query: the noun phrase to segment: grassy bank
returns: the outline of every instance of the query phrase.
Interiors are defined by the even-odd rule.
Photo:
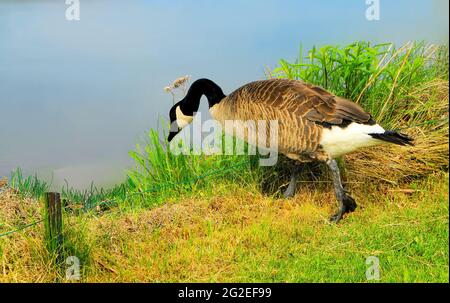
[[[380,261],[380,282],[448,282],[449,259],[448,250],[448,174],[437,174],[404,186],[392,186],[372,184],[356,184],[351,187],[360,206],[356,212],[337,225],[328,224],[328,216],[335,207],[331,184],[323,183],[319,186],[306,183],[292,200],[274,199],[232,184],[216,186],[213,196],[209,191],[200,191],[196,198],[181,199],[157,208],[123,212],[116,209],[97,215],[91,213],[65,216],[66,241],[77,248],[71,251],[80,257],[82,266],[81,281],[199,281],[267,281],[310,282],[314,281],[359,282],[367,281],[365,273],[369,266],[365,264],[367,257],[376,256]],[[18,233],[0,241],[2,257],[0,281],[65,281],[64,270],[57,270],[50,262],[41,238],[43,233],[42,226],[35,226],[26,232]],[[33,206],[19,201],[15,207],[28,209]]]
[[[360,42],[343,47],[329,46],[314,48],[294,61],[280,60],[280,66],[268,76],[299,79],[320,85],[339,95],[355,100],[374,115],[377,120],[388,128],[402,130],[415,138],[415,147],[384,146],[360,151],[339,159],[347,188],[358,203],[359,208],[337,225],[329,224],[328,217],[337,206],[327,170],[323,165],[304,165],[298,192],[292,200],[281,199],[279,194],[288,182],[287,166],[293,163],[282,157],[276,167],[262,168],[257,166],[257,156],[237,156],[173,155],[160,135],[152,129],[130,154],[135,163],[124,182],[109,190],[94,187],[82,192],[71,189],[68,185],[61,190],[64,201],[64,256],[78,256],[81,266],[81,281],[329,281],[366,282],[367,258],[373,255],[380,260],[381,282],[448,282],[449,263],[448,246],[448,48],[415,43],[396,48],[390,44],[376,45]],[[38,224],[0,238],[0,281],[66,281],[64,267],[58,267],[43,245],[43,225]],[[32,223],[42,217],[42,208],[37,199],[49,188],[46,183],[32,177],[24,177],[18,169],[11,175],[10,188],[0,193],[0,234]]]

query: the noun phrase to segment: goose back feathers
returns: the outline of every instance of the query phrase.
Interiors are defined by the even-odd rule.
[[[296,80],[278,79],[271,79],[252,82],[239,88],[216,104],[210,110],[213,117],[223,123],[226,120],[278,120],[278,145],[279,151],[296,160],[305,161],[316,160],[324,160],[337,155],[334,149],[331,155],[321,143],[324,133],[332,131],[335,127],[343,129],[353,123],[370,126],[376,125],[370,114],[366,112],[357,104],[343,98],[337,97],[322,88]],[[375,127],[373,131],[378,132],[384,131],[381,127]],[[374,138],[365,135],[369,141]]]

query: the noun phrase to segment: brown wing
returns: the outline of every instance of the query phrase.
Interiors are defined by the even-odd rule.
[[[235,99],[246,100],[253,102],[263,103],[269,106],[285,110],[307,119],[310,121],[322,124],[343,125],[353,122],[368,124],[372,124],[371,115],[354,102],[348,100],[334,95],[320,87],[305,83],[300,81],[283,79],[273,79],[269,80],[255,81],[244,86],[229,95],[229,99]]]
[[[326,123],[334,125],[340,125],[352,122],[367,124],[372,124],[371,115],[363,110],[359,105],[343,98],[333,96],[325,99],[319,97],[320,100],[316,101],[313,107],[305,116],[310,121],[321,123]]]

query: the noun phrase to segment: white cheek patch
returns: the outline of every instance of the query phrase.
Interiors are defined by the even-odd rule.
[[[349,153],[363,147],[367,147],[379,144],[382,142],[368,135],[372,133],[384,133],[385,131],[379,124],[372,125],[368,125],[353,123],[344,128],[334,126],[330,129],[324,128],[320,142],[325,151],[333,158],[342,155]]]
[[[192,122],[193,118],[193,116],[184,115],[181,110],[179,106],[177,106],[176,111],[176,117],[177,123],[180,128],[184,128],[184,127]]]

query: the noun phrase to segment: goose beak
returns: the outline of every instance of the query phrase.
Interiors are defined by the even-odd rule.
[[[179,133],[177,132],[170,132],[168,136],[168,142],[170,143],[173,138]]]

